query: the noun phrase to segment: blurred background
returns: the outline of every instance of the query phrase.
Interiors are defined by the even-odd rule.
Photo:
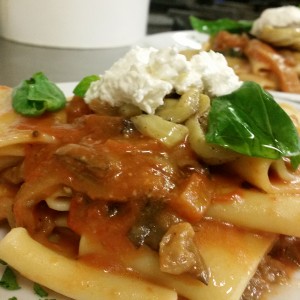
[[[150,13],[148,23],[148,34],[151,34],[166,31],[191,29],[188,18],[191,15],[204,19],[212,20],[226,17],[237,20],[252,20],[258,17],[263,10],[269,7],[276,7],[286,5],[299,5],[299,1],[262,0],[239,0],[234,1],[218,0],[151,0],[150,7]]]
[[[45,0],[26,0],[26,4],[38,1],[39,5],[51,4],[58,13],[46,27],[38,26],[26,32],[34,35],[35,31],[39,31],[43,28],[50,30],[58,23],[60,24],[52,37],[56,38],[55,34],[64,36],[68,41],[71,36],[78,37],[80,32],[83,37],[80,41],[84,47],[75,47],[59,46],[49,47],[39,39],[39,46],[7,38],[3,34],[0,38],[0,85],[16,86],[21,80],[28,78],[36,72],[43,71],[52,80],[56,82],[76,82],[85,76],[91,74],[100,74],[109,68],[114,62],[125,54],[134,43],[127,43],[123,46],[114,45],[90,48],[84,38],[95,38],[116,39],[119,35],[114,33],[120,28],[122,38],[118,40],[124,43],[125,31],[126,35],[133,33],[132,25],[125,13],[132,11],[136,17],[140,17],[144,20],[142,40],[148,35],[178,31],[191,29],[188,17],[192,15],[203,19],[212,20],[226,17],[237,20],[252,20],[258,17],[263,10],[269,7],[276,7],[286,5],[299,5],[300,1],[252,0],[229,1],[223,0],[148,0],[126,0],[110,0],[101,2],[107,9],[115,4],[110,13],[103,9],[99,9],[94,12],[80,12],[80,18],[70,18],[70,10],[62,9],[63,4],[69,3],[73,7],[83,4],[92,3],[96,6],[100,5],[100,0],[53,0],[49,2]],[[9,0],[0,0],[0,4],[5,5],[0,7],[0,32],[8,23],[9,14],[3,9],[14,3],[16,9],[11,10],[16,16],[16,10],[20,11],[22,19],[14,16],[14,29],[24,32],[26,26],[38,17],[42,18],[39,22],[45,23],[50,18],[44,18],[32,10],[33,19],[29,17],[29,12],[23,14],[23,8],[25,1]],[[138,6],[142,3],[148,3],[143,14],[139,13]],[[87,25],[95,22],[104,21],[106,19],[110,25]],[[67,26],[71,28],[66,35],[62,30]],[[130,21],[135,21],[139,18],[130,18]],[[41,37],[50,37],[48,33]],[[41,13],[48,12],[42,8]],[[24,21],[27,17],[31,22]],[[131,3],[128,8],[125,3]],[[65,21],[68,17],[70,22]],[[163,40],[160,35],[160,42]],[[117,14],[121,12],[121,17]],[[147,36],[146,39],[152,38]]]

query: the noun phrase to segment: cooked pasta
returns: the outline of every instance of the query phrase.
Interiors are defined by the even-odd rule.
[[[291,258],[271,252],[274,248],[281,249],[281,236],[294,236],[296,245],[300,234],[299,169],[294,169],[292,158],[283,156],[277,159],[248,156],[219,145],[208,143],[205,137],[208,128],[212,99],[198,88],[192,88],[180,95],[168,95],[155,114],[146,114],[127,103],[118,107],[110,107],[97,98],[87,104],[79,96],[74,96],[63,109],[36,117],[22,117],[11,108],[11,89],[2,87],[0,122],[0,220],[8,222],[12,230],[0,241],[0,258],[31,280],[76,300],[110,299],[205,300],[215,299],[222,300],[258,299],[246,296],[244,290],[258,298],[251,281],[262,267],[266,275],[258,284],[260,289],[268,291],[269,285],[288,277],[283,267],[276,270],[277,262]],[[299,131],[300,113],[292,107],[282,105]]]
[[[58,254],[52,251],[33,240],[30,237],[24,228],[14,228],[1,243],[0,248],[0,255],[13,266],[17,268],[21,268],[23,274],[28,278],[41,283],[61,293],[77,299],[90,300],[102,298],[111,299],[152,299],[175,300],[177,297],[174,291],[141,280],[135,276],[120,276],[102,269],[97,269]],[[16,264],[15,257],[23,258]],[[33,263],[35,267],[32,268]]]
[[[232,34],[226,31],[222,31],[213,37],[208,47],[213,50],[222,52],[227,59],[228,63],[242,80],[251,80],[260,83],[265,89],[282,91],[292,93],[300,93],[300,89],[299,70],[298,71],[299,54],[298,50],[290,49],[287,47],[275,47],[258,38],[251,38],[245,35]],[[276,38],[275,35],[268,34],[269,38],[268,41],[273,38]],[[276,29],[276,30],[285,32],[286,29]],[[288,46],[284,44],[279,46]],[[289,41],[294,40],[289,38]]]

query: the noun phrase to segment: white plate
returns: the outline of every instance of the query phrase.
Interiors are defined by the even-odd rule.
[[[185,30],[183,31],[178,31],[166,32],[149,35],[139,41],[136,45],[143,47],[154,47],[158,49],[172,46],[176,46],[180,49],[201,49],[203,44],[208,41],[209,35],[192,30]]]
[[[291,102],[293,102],[299,104],[300,104],[300,94],[290,93],[281,92],[275,91],[269,91],[274,97],[275,99],[280,100]]]
[[[44,289],[49,293],[48,297],[42,298],[35,294],[33,290],[33,283],[30,281],[24,278],[19,274],[17,274],[18,279],[21,289],[14,291],[8,291],[0,287],[0,300],[7,300],[12,297],[17,297],[18,300],[39,300],[43,299],[48,300],[71,300],[71,299],[58,294],[46,288]],[[295,274],[294,279],[290,282],[289,286],[278,287],[273,290],[272,294],[266,296],[263,300],[299,300],[300,296],[300,272]],[[73,90],[76,85],[76,82],[67,82],[65,83],[59,83],[58,86],[62,89],[66,96],[71,96]],[[7,233],[8,228],[2,226],[0,229],[0,239]],[[0,264],[0,279],[5,267]],[[276,100],[287,102],[291,102],[286,99],[275,97]],[[22,259],[21,257],[16,259]]]
[[[63,91],[67,98],[68,97],[70,96],[73,95],[73,90],[77,84],[79,82],[65,82],[63,83],[59,83],[57,84],[62,91]]]

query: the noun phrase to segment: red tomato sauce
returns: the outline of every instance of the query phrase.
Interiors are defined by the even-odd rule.
[[[157,237],[150,238],[154,245],[172,222],[170,215],[180,219],[194,222],[202,218],[205,208],[210,202],[212,187],[206,168],[201,165],[186,141],[172,148],[168,148],[158,141],[141,135],[128,120],[120,117],[94,114],[77,98],[66,108],[65,122],[52,122],[48,116],[35,119],[25,120],[17,125],[21,129],[29,129],[49,134],[55,138],[55,142],[48,144],[35,144],[27,146],[23,172],[25,181],[17,197],[14,209],[17,225],[27,228],[31,235],[48,246],[63,252],[73,256],[79,253],[80,237],[84,236],[96,244],[100,253],[98,258],[94,255],[85,255],[99,264],[110,262],[110,268],[119,261],[123,253],[134,250],[137,246],[135,242],[140,237],[135,233],[129,238],[130,233],[138,221],[142,229],[149,221],[156,230]],[[60,213],[47,207],[44,200],[62,186],[72,189],[69,212]],[[67,218],[68,230],[53,233],[56,218],[60,214]],[[197,197],[204,200],[200,210],[195,208]],[[175,201],[178,193],[182,194],[183,203],[179,204]],[[63,236],[72,236],[69,243],[64,242]],[[150,206],[146,216],[144,209]]]

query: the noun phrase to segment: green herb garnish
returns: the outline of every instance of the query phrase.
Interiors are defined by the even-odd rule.
[[[33,75],[29,80],[25,80],[21,82],[19,86],[18,86],[13,89],[12,100],[12,105],[15,111],[20,114],[31,117],[43,115],[42,114],[47,111],[53,112],[63,108],[66,102],[66,98],[62,91],[41,72],[40,72]]]
[[[73,91],[74,95],[81,97],[85,97],[84,96],[86,93],[92,82],[99,80],[101,78],[97,75],[91,75],[83,78],[76,86]]]
[[[0,281],[0,286],[8,290],[16,290],[20,289],[20,287],[17,281],[16,275],[15,274],[11,268],[7,266],[4,271],[4,272]]]
[[[8,264],[4,261],[0,259],[0,264],[5,265],[6,265]]]
[[[40,285],[38,283],[34,283],[33,287],[34,291],[38,296],[42,297],[46,297],[48,296],[48,292]]]
[[[291,164],[294,169],[298,169],[297,168],[300,164],[300,154],[295,156],[290,157]]]
[[[15,296],[8,299],[9,300],[17,300],[17,296],[16,298]]]
[[[253,22],[252,21],[248,21],[242,20],[237,21],[227,18],[223,18],[215,20],[203,20],[198,18],[194,16],[190,16],[189,20],[191,25],[194,30],[201,32],[206,33],[210,35],[214,35],[223,30],[233,33],[237,33],[248,32],[251,30]]]
[[[296,168],[300,162],[300,145],[298,133],[291,119],[267,91],[263,90],[259,84],[252,82],[244,82],[242,86],[237,90],[230,94],[219,97],[213,99],[208,118],[208,130],[206,136],[207,142],[219,145],[245,155],[256,157],[262,157],[272,159],[278,159],[282,157],[291,157],[293,166]]]

